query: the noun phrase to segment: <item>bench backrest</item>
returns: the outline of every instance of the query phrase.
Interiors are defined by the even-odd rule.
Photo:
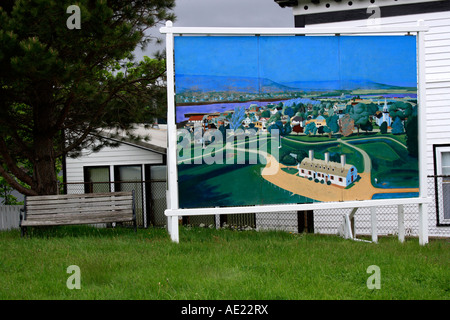
[[[132,192],[114,192],[110,193],[98,193],[80,194],[33,196],[26,197],[24,223],[29,226],[36,225],[49,225],[82,224],[132,221],[135,219],[134,204],[134,197]]]

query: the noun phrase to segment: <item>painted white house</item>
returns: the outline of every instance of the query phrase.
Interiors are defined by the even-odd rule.
[[[383,122],[386,122],[388,127],[390,127],[392,123],[392,119],[389,114],[387,102],[387,101],[386,97],[385,100],[383,108],[381,112],[381,117],[379,118],[375,118],[375,120],[378,126],[381,126]]]
[[[287,10],[292,10],[295,27],[346,27],[389,26],[396,27],[417,26],[419,20],[423,20],[425,25],[429,27],[429,31],[425,33],[426,95],[426,102],[427,144],[426,157],[428,181],[428,195],[433,201],[428,207],[428,224],[429,236],[444,237],[450,237],[450,177],[444,177],[450,175],[450,1],[434,0],[377,0],[341,1],[323,0],[319,1],[303,0],[273,0]],[[314,211],[314,232],[335,233],[335,225],[329,223],[331,211]],[[380,212],[379,230],[392,230],[386,233],[396,233],[397,221],[396,211],[386,207],[385,213]],[[417,235],[417,206],[405,206],[405,225],[411,235]],[[358,232],[366,233],[370,224],[370,214],[356,214],[357,226],[363,226]],[[336,215],[336,224],[340,218]]]

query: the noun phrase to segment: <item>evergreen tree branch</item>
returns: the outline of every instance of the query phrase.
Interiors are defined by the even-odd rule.
[[[20,180],[25,183],[29,185],[32,185],[32,179],[27,173],[17,166],[16,162],[12,158],[9,153],[8,150],[7,146],[3,138],[3,137],[0,136],[0,155],[4,162],[12,173]]]

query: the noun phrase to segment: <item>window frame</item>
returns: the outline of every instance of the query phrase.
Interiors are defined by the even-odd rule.
[[[83,170],[84,188],[84,192],[87,193],[95,193],[92,191],[88,191],[90,190],[89,186],[92,186],[94,182],[89,181],[89,169],[94,169],[99,168],[104,169],[106,168],[108,172],[108,181],[103,182],[108,184],[109,192],[111,192],[111,177],[110,166],[106,165],[99,165],[97,166],[83,166]]]
[[[442,180],[444,177],[442,170],[442,156],[445,152],[450,154],[450,144],[443,145],[433,145],[434,153],[433,151],[434,161],[434,184],[436,215],[436,227],[450,227],[450,218],[444,218],[444,204],[443,199],[440,198],[440,194],[439,190],[443,191],[443,187],[444,181]],[[450,179],[444,183],[450,183]],[[450,178],[450,175],[445,176]]]

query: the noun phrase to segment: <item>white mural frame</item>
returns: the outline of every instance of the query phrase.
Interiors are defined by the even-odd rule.
[[[425,49],[424,34],[428,29],[421,20],[416,26],[396,27],[384,27],[378,26],[359,28],[230,28],[174,27],[171,21],[167,21],[166,26],[160,29],[161,33],[166,35],[167,94],[168,114],[167,112],[168,134],[167,163],[168,171],[167,208],[164,213],[167,217],[167,228],[173,242],[179,242],[179,219],[183,216],[191,216],[254,213],[265,213],[285,211],[317,210],[328,209],[350,209],[352,217],[358,208],[371,208],[372,216],[372,240],[376,241],[376,208],[383,206],[397,206],[399,218],[399,240],[403,241],[404,237],[403,210],[403,205],[410,204],[418,204],[419,244],[424,245],[428,243],[428,221],[427,204],[432,200],[428,198],[427,189],[426,162],[426,116]],[[420,106],[418,113],[419,181],[419,197],[339,202],[326,202],[299,204],[271,205],[261,205],[238,207],[192,208],[187,209],[179,208],[178,197],[177,148],[177,130],[175,114],[175,81],[174,58],[174,37],[185,35],[245,35],[249,36],[266,35],[279,36],[294,35],[306,35],[311,36],[318,35],[384,35],[386,34],[415,34],[417,43],[418,99]]]

